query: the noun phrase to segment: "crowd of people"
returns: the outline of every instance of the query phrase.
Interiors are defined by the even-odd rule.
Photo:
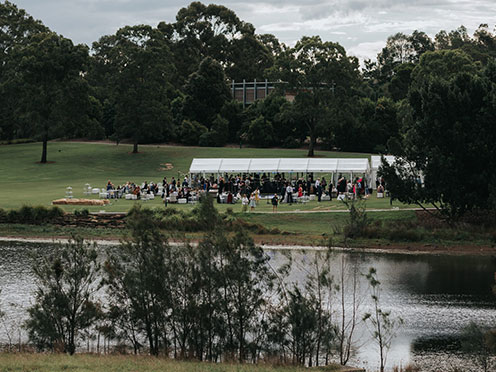
[[[324,196],[327,201],[336,198],[344,198],[367,197],[373,192],[364,176],[355,177],[352,181],[340,174],[335,185],[324,178],[314,178],[313,174],[308,174],[305,178],[301,177],[294,179],[286,179],[285,175],[277,173],[272,179],[266,173],[250,175],[227,175],[217,178],[200,176],[191,180],[193,187],[208,192],[213,192],[217,194],[217,202],[222,203],[235,203],[240,199],[243,211],[255,209],[262,195],[269,195],[274,211],[278,210],[277,205],[282,202],[290,204],[303,200],[307,200],[310,195],[315,195],[317,201],[321,202]],[[380,179],[375,183],[384,189],[384,180]]]
[[[286,195],[297,193],[298,197],[313,195],[320,197],[325,194],[330,196],[345,193],[367,195],[371,193],[369,186],[365,177],[355,177],[354,180],[348,180],[341,173],[335,186],[324,178],[315,178],[311,173],[305,179],[301,177],[297,179],[287,179],[282,175],[278,173],[271,180],[266,174],[258,175],[228,175],[215,179],[213,176],[205,178],[193,179],[193,184],[198,185],[201,190],[208,191],[215,188],[219,194],[226,192],[243,195],[250,195],[253,191],[262,194],[279,194],[283,200],[287,200]]]
[[[117,187],[109,180],[107,183],[106,189],[109,198],[122,198],[126,194],[131,194],[136,195],[139,200],[143,193],[151,193],[156,194],[158,191],[158,185],[152,182],[149,183],[146,181],[139,185],[133,182],[128,181],[123,185],[118,185]]]
[[[218,203],[234,204],[241,201],[243,211],[254,210],[264,194],[270,200],[275,212],[279,203],[286,203],[290,204],[308,200],[312,194],[318,202],[326,200],[362,197],[367,197],[373,192],[365,176],[359,176],[351,180],[340,174],[335,185],[324,177],[314,179],[313,174],[309,174],[304,178],[286,178],[284,174],[277,174],[271,178],[266,173],[249,175],[244,174],[232,175],[226,175],[216,178],[212,175],[208,177],[198,175],[190,179],[187,175],[181,180],[173,177],[169,180],[165,176],[160,184],[146,181],[140,184],[128,181],[123,185],[116,186],[109,180],[106,188],[109,198],[121,198],[128,194],[136,195],[136,199],[140,199],[151,194],[161,197],[165,203],[176,202],[180,199],[185,199],[186,203],[196,200],[201,192],[205,192],[215,196]],[[384,193],[384,179],[375,180],[378,194]]]
[[[169,183],[165,177],[161,183],[149,182],[145,180],[143,183],[139,184],[129,181],[122,185],[116,186],[109,180],[107,183],[106,190],[109,198],[122,198],[127,194],[135,195],[137,200],[147,196],[151,195],[163,198],[171,198],[176,200],[179,199],[184,198],[189,202],[193,196],[197,194],[197,191],[192,190],[189,186],[187,176],[182,183],[177,181],[173,176]]]

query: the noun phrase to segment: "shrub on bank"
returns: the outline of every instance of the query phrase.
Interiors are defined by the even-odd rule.
[[[151,216],[160,228],[167,231],[194,232],[200,232],[209,230],[215,223],[222,224],[228,231],[236,231],[240,228],[244,228],[257,234],[279,234],[282,232],[278,229],[268,229],[259,224],[251,223],[238,218],[233,214],[232,210],[228,210],[225,214],[219,214],[214,206],[200,205],[191,211],[185,211],[173,208],[157,209],[140,208],[139,206],[135,206],[130,210],[126,219],[130,218],[139,211]],[[0,223],[38,225],[51,224],[55,224],[63,222],[64,216],[64,211],[60,208],[55,206],[49,208],[42,206],[24,206],[19,209],[5,210],[0,207]],[[87,209],[76,210],[73,213],[75,217],[88,217],[89,213]],[[76,218],[73,222],[78,223]]]
[[[441,227],[436,225],[432,226],[426,226],[423,220],[399,221],[380,221],[378,220],[371,223],[360,230],[351,237],[344,235],[348,238],[353,239],[365,239],[376,240],[380,239],[396,243],[403,243],[408,242],[412,243],[419,242],[458,242],[460,243],[477,241],[488,242],[490,245],[496,243],[496,234],[493,229],[488,228],[481,226],[471,226],[455,227],[446,225]],[[338,226],[334,227],[333,234],[335,235],[346,234],[349,227],[345,225],[342,230]]]
[[[416,242],[421,241],[423,237],[421,231],[415,229],[401,228],[401,226],[398,228],[393,228],[389,229],[387,235],[388,239],[394,242]]]
[[[89,213],[88,209],[83,209],[79,210],[77,208],[74,212],[74,215],[77,217],[88,217]]]
[[[43,206],[24,206],[17,210],[9,210],[8,212],[0,208],[0,223],[34,224],[39,225],[49,223],[55,223],[60,221],[64,215],[64,211],[58,207],[52,207],[48,208]]]
[[[258,234],[281,234],[280,230],[276,228],[272,229],[268,229],[260,224],[251,223],[236,217],[233,213],[232,209],[228,209],[225,214],[219,214],[213,206],[209,207],[208,203],[204,204],[200,203],[197,207],[190,211],[179,210],[174,208],[156,209],[141,208],[137,206],[133,207],[129,212],[127,218],[131,218],[137,213],[144,213],[151,215],[161,229],[168,231],[193,232],[200,232],[210,230],[215,223],[221,224],[229,231],[236,231],[242,228],[248,231]],[[211,216],[217,216],[215,219]]]

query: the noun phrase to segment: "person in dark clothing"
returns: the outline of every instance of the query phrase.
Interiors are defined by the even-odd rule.
[[[274,213],[277,212],[278,201],[278,197],[277,194],[273,194],[275,195],[273,196],[271,202],[273,207],[273,211]]]
[[[289,182],[286,188],[287,203],[291,205],[293,202],[293,197],[292,192],[293,194],[293,188]]]
[[[337,190],[339,194],[346,192],[346,183],[347,185],[346,178],[344,177],[342,177],[341,174],[337,184]]]

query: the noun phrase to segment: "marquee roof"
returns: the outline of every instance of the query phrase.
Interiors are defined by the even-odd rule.
[[[265,172],[308,173],[312,172],[317,173],[336,173],[340,172],[345,173],[365,173],[369,171],[370,165],[367,158],[194,158],[191,164],[189,172],[194,173],[260,173]]]

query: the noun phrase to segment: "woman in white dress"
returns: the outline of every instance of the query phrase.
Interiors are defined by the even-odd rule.
[[[250,197],[250,211],[253,211],[255,209],[256,205],[256,198],[253,192]]]

